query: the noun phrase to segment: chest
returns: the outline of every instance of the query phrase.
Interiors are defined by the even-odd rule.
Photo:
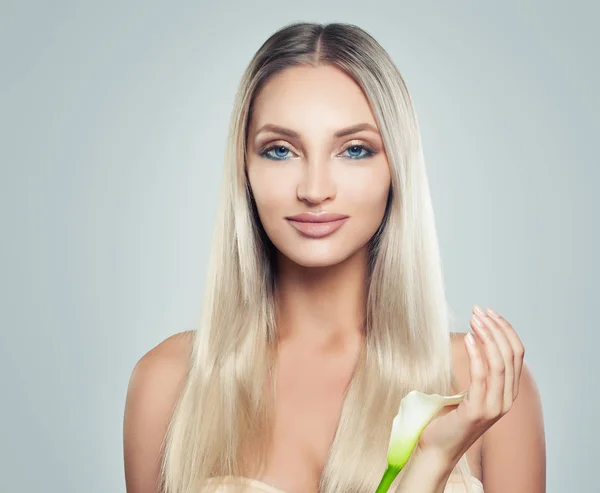
[[[288,358],[282,358],[278,364],[276,392],[274,398],[274,416],[272,440],[262,479],[284,491],[291,493],[316,493],[319,479],[324,466],[337,429],[344,400],[344,394],[351,379],[355,361],[349,358],[340,358],[336,360],[320,361],[316,358],[304,358],[298,355],[292,355]]]
[[[274,415],[272,439],[264,467],[258,478],[262,481],[288,493],[317,493],[319,480],[337,429],[347,387],[351,380],[355,364],[355,358],[341,357],[336,360],[330,359],[321,361],[317,358],[293,354],[279,360],[276,373],[277,383],[274,398]],[[473,476],[482,479],[481,454],[481,440],[477,440],[467,453],[467,459]]]

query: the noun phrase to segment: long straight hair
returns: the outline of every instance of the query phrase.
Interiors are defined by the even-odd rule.
[[[201,493],[209,476],[247,476],[264,462],[272,435],[275,356],[276,352],[274,247],[262,228],[247,178],[245,162],[248,124],[256,94],[272,76],[289,67],[332,64],[351,76],[365,93],[379,126],[390,168],[391,184],[384,219],[369,244],[369,269],[364,344],[346,391],[338,426],[320,479],[319,490],[323,493],[373,493],[386,467],[386,457],[392,421],[404,396],[413,389],[429,393],[452,394],[453,380],[449,329],[452,317],[447,307],[433,211],[417,119],[407,87],[389,55],[368,33],[355,25],[338,23],[325,24],[300,22],[284,26],[267,39],[251,60],[240,82],[231,116],[220,195],[201,314],[195,333],[188,377],[177,402],[163,444],[160,482],[163,493]],[[464,455],[456,466],[471,492],[469,465]]]

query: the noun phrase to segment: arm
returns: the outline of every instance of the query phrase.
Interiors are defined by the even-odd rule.
[[[543,430],[539,397],[531,375],[523,360],[524,348],[513,327],[501,316],[489,309],[485,315],[479,306],[475,306],[471,325],[476,335],[476,340],[470,335],[464,338],[466,353],[470,360],[470,382],[467,395],[457,408],[431,421],[422,432],[419,438],[420,451],[429,451],[430,457],[422,456],[401,481],[396,493],[442,493],[452,469],[461,457],[477,439],[483,435],[483,481],[486,493],[545,493],[545,455],[543,443]],[[534,468],[533,478],[527,477]],[[512,469],[505,468],[507,463],[512,465]],[[437,452],[438,460],[431,456]]]
[[[444,459],[426,451],[419,452],[415,452],[405,467],[402,478],[394,493],[444,493],[448,479],[452,471],[454,464]]]
[[[132,371],[127,392],[124,415],[123,430],[124,461],[126,488],[127,493],[156,493],[160,491],[159,478],[161,462],[161,447],[176,400],[182,390],[188,368],[187,351],[189,344],[189,333],[174,334],[141,357]]]
[[[482,461],[485,493],[546,493],[546,476],[545,437],[540,396],[532,374],[527,365],[524,365],[521,377],[520,390],[510,410],[483,435],[483,444]]]

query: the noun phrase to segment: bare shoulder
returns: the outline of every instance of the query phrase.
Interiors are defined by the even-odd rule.
[[[138,362],[143,364],[147,361],[167,361],[174,362],[181,360],[187,364],[187,359],[193,343],[194,331],[184,331],[172,335],[167,338],[148,351]]]
[[[174,334],[161,342],[144,354],[134,366],[128,384],[123,423],[123,438],[126,486],[127,493],[158,492],[156,483],[159,475],[160,457],[163,440],[176,403],[185,383],[189,368],[189,359],[192,347],[194,331],[187,331]]]
[[[185,331],[170,336],[145,353],[134,366],[130,378],[127,393],[126,411],[133,410],[131,406],[144,405],[169,405],[174,403],[169,401],[180,391],[189,370],[189,362],[193,341],[194,331]]]
[[[134,367],[131,374],[128,391],[137,391],[140,387],[151,386],[155,390],[167,390],[172,389],[173,385],[186,376],[189,368],[189,359],[192,347],[194,331],[185,331],[170,336],[151,349],[141,357]],[[159,388],[165,385],[169,388]]]

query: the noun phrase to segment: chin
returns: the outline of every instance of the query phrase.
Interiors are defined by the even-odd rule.
[[[311,251],[308,249],[301,251],[297,250],[291,251],[281,251],[280,249],[281,254],[294,263],[300,266],[309,268],[328,267],[336,265],[346,260],[353,255],[356,251],[349,251],[345,250],[341,251]]]

